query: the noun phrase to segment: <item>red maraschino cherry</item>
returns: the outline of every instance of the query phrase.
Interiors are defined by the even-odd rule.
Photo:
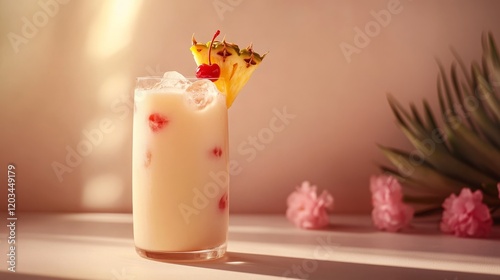
[[[211,52],[214,41],[216,37],[220,34],[220,30],[217,30],[212,39],[209,49],[208,58],[209,56],[209,64],[202,64],[197,67],[196,73],[196,77],[199,78],[204,78],[212,80],[213,82],[217,81],[220,76],[220,68],[218,64],[211,64]]]

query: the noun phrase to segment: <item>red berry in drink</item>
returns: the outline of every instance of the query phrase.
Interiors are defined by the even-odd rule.
[[[220,30],[217,30],[213,37],[211,42],[210,45],[208,55],[209,64],[202,64],[197,67],[196,73],[196,77],[199,78],[203,78],[212,80],[213,82],[217,81],[220,76],[220,68],[218,64],[212,64],[211,61],[211,52],[214,40],[220,34]]]
[[[228,202],[228,196],[227,192],[220,198],[219,203],[219,209],[222,210],[226,209]]]
[[[221,157],[223,152],[221,148],[219,147],[215,147],[214,149],[213,147],[212,153],[215,157],[219,158]]]
[[[168,119],[160,114],[158,113],[154,113],[149,116],[149,125],[152,131],[155,132],[159,131],[161,129],[166,125],[168,124]]]

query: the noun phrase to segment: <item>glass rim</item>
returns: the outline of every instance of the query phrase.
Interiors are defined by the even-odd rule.
[[[143,76],[141,77],[136,77],[134,90],[137,94],[137,92],[141,92],[141,94],[147,93],[162,92],[166,90],[170,90],[179,91],[185,91],[188,86],[185,86],[194,83],[198,81],[202,81],[206,80],[211,82],[211,83],[215,88],[217,95],[221,95],[226,97],[225,93],[221,92],[213,80],[205,78],[191,77],[178,78],[172,77],[172,78],[160,76]],[[185,85],[181,88],[179,88],[173,85],[169,85],[159,88],[155,87],[164,80],[169,80],[174,82],[183,80],[185,79],[187,83],[180,82]]]
[[[162,76],[140,76],[135,78],[136,81],[147,80],[159,80],[166,79],[179,80],[179,78],[166,78]],[[209,80],[213,82],[215,82],[211,79],[207,78],[199,78],[195,76],[188,76],[183,78],[191,81],[192,80]]]

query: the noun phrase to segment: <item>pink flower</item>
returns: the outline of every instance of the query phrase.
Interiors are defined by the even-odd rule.
[[[460,237],[484,237],[488,235],[492,226],[492,221],[488,207],[482,203],[483,196],[481,190],[476,190],[473,194],[469,188],[463,188],[458,197],[454,194],[450,195],[444,202],[442,205],[444,210],[440,227],[443,232],[453,234]]]
[[[389,203],[385,205],[374,207],[372,211],[372,219],[374,224],[378,229],[382,230],[386,230],[390,232],[395,232],[407,226],[410,222],[413,217],[414,212],[413,208],[401,202],[399,203]]]
[[[386,230],[391,232],[395,232],[403,228],[409,224],[413,217],[414,209],[402,202],[403,195],[401,186],[397,180],[392,176],[386,175],[381,175],[379,176],[372,176],[370,179],[370,188],[372,195],[372,205],[373,203],[372,218],[373,222],[376,227],[381,230]]]
[[[288,207],[286,213],[287,218],[297,227],[307,229],[315,229],[324,227],[329,224],[329,218],[327,210],[332,210],[334,200],[331,194],[329,194],[325,189],[318,198],[315,186],[311,186],[309,182],[304,181],[301,186],[296,188],[296,190],[287,197],[287,205]]]
[[[372,203],[374,207],[390,204],[400,203],[402,200],[402,189],[399,183],[393,176],[385,175],[378,176],[372,176],[370,179],[370,188],[372,195]]]

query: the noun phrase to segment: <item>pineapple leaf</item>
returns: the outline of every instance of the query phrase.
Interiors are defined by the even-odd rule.
[[[470,127],[475,133],[479,133],[485,136],[491,143],[497,147],[500,147],[500,132],[490,120],[479,105],[479,100],[470,94],[464,99],[461,88],[459,85],[455,64],[452,64],[451,71],[452,83],[459,103],[461,108],[465,115],[465,119]],[[463,91],[467,93],[467,89],[463,85]]]
[[[481,74],[476,64],[473,68],[478,87],[478,94],[480,94],[480,99],[485,101],[485,104],[489,106],[488,107],[493,115],[495,116],[497,120],[500,120],[500,103],[499,101],[493,93],[492,89],[491,88],[485,79]]]
[[[491,59],[495,67],[500,68],[500,59],[496,46],[493,36],[491,32],[490,31],[488,35],[489,47],[490,51]]]
[[[430,215],[434,214],[441,213],[443,209],[442,209],[441,205],[438,207],[433,207],[426,209],[425,209],[418,211],[415,212],[415,216],[418,217]]]
[[[472,80],[463,61],[454,48],[451,48],[451,50],[455,58],[458,63],[462,73],[464,76],[466,81],[470,88],[471,86],[472,88]]]
[[[409,178],[415,182],[433,189],[433,192],[445,195],[450,193],[459,191],[467,183],[460,182],[440,173],[425,163],[417,164],[411,161],[411,155],[395,149],[379,146],[381,150],[385,155],[398,169],[399,174],[405,178]]]
[[[422,120],[421,116],[420,116],[418,111],[416,107],[413,103],[410,103],[410,107],[413,117],[413,118],[417,124],[425,129],[425,126],[423,121]]]
[[[447,138],[448,142],[455,152],[468,161],[472,166],[476,166],[484,170],[490,172],[484,173],[474,172],[463,174],[462,175],[471,179],[476,186],[486,183],[486,184],[498,182],[495,178],[496,177],[500,178],[500,152],[488,143],[482,140],[474,133],[466,127],[461,122],[456,122],[450,125],[446,125]],[[485,174],[495,174],[493,176]]]
[[[464,114],[466,114],[467,113],[466,106],[464,103],[463,95],[460,88],[459,83],[457,76],[456,69],[456,65],[453,63],[451,67],[451,72],[450,70],[452,81],[452,83],[455,93],[457,99],[461,109]],[[475,131],[477,132],[476,128],[471,118],[466,117],[466,120],[471,128]]]
[[[431,137],[427,134],[429,134],[423,126],[413,119],[409,113],[399,104],[395,98],[388,94],[387,98],[390,106],[397,118],[399,122],[399,124],[411,130],[420,137]]]
[[[433,114],[427,101],[424,98],[423,103],[423,104],[425,112],[427,126],[427,130],[434,132],[440,133],[440,132],[436,123],[435,118]]]
[[[427,196],[405,195],[407,196],[404,196],[404,202],[410,203],[430,205],[440,206],[446,198],[447,197],[428,196]]]
[[[400,184],[404,186],[403,191],[404,196],[414,194],[426,195],[435,194],[435,192],[434,188],[423,185],[419,183],[408,177],[406,177],[402,175],[397,171],[391,168],[382,165],[378,167],[383,171],[383,173],[390,175],[394,177],[398,180]]]
[[[387,94],[387,96],[389,103],[390,107],[398,122],[400,124],[404,126],[407,126],[406,122],[404,120],[395,104],[392,102],[391,101],[392,98],[390,94]]]
[[[439,76],[438,77],[437,82],[438,98],[440,109],[441,114],[443,119],[447,119],[446,118],[447,111],[443,95],[441,88],[441,80]]]
[[[393,165],[394,169],[384,166],[380,166],[381,171],[395,177],[403,187],[404,200],[418,206],[417,215],[440,211],[442,201],[452,193],[457,194],[462,188],[467,187],[473,190],[483,190],[483,201],[492,209],[500,208],[497,185],[500,180],[500,56],[491,32],[482,36],[483,53],[480,64],[472,63],[469,69],[455,50],[451,49],[456,61],[451,64],[450,73],[446,72],[441,62],[437,60],[439,70],[436,81],[438,102],[443,125],[438,123],[428,102],[424,99],[422,112],[411,102],[408,111],[394,98],[388,94],[388,102],[396,118],[400,129],[416,149],[410,152],[406,152],[378,145],[380,149]]]
[[[490,178],[472,167],[466,164],[457,158],[449,154],[447,150],[440,148],[439,143],[435,142],[431,139],[419,139],[404,127],[400,127],[403,132],[410,141],[420,153],[419,154],[412,152],[410,155],[412,162],[419,163],[414,159],[417,154],[421,160],[426,162],[438,171],[453,178],[460,180],[462,182],[466,182],[470,185],[480,186],[482,182],[491,182]]]
[[[453,108],[453,99],[449,90],[446,79],[443,77],[444,73],[441,73],[442,83],[438,83],[438,89],[439,99],[442,111],[443,119],[446,125],[453,127],[460,127],[465,130],[463,131],[468,130],[463,123],[462,117],[458,115]],[[462,134],[469,137],[470,140],[477,144],[481,141],[482,143],[489,144],[482,141],[472,133]],[[444,84],[446,99],[448,102],[448,109],[445,104],[441,84]],[[475,75],[477,82],[481,83],[481,75]],[[493,147],[493,152],[495,152],[495,148]],[[495,162],[494,166],[496,166],[496,161],[492,161]],[[474,67],[476,70],[478,68]]]
[[[492,87],[496,88],[497,94],[500,94],[500,60],[493,36],[490,32],[488,36],[489,42],[489,47],[483,53],[483,57],[485,57],[485,60],[488,67],[488,80]]]
[[[442,65],[438,59],[439,72],[440,70],[440,76],[442,80],[442,84],[444,88],[445,92],[446,100],[448,104],[448,108],[450,113],[454,115],[456,115],[455,107],[454,104],[452,96],[450,92],[450,88],[447,77],[446,78],[446,73],[443,66]]]
[[[465,103],[466,116],[473,121],[478,130],[493,145],[498,149],[500,149],[500,131],[498,125],[490,118],[481,105],[479,100],[475,96],[471,95],[466,87],[462,83],[462,89],[466,96],[465,100],[467,100]]]
[[[490,67],[489,69],[487,59],[484,55],[481,60],[481,67],[483,75],[483,76],[485,80],[488,85],[491,85],[491,80],[492,74],[490,71]]]

